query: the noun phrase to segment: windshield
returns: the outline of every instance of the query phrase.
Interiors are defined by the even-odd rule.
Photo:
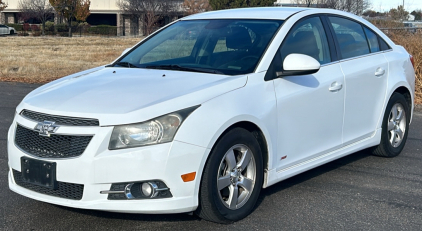
[[[274,35],[283,22],[279,20],[257,20],[224,19],[220,20],[194,20],[180,21],[161,31],[146,41],[137,46],[134,50],[126,54],[112,66],[131,68],[135,67],[140,68],[163,69],[200,72],[231,75],[236,75],[249,73],[253,72],[265,50]]]

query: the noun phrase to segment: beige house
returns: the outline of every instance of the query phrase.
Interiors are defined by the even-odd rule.
[[[90,9],[91,15],[87,18],[87,22],[92,25],[107,25],[118,26],[118,35],[142,35],[144,30],[142,20],[135,22],[127,15],[122,14],[117,4],[118,0],[90,0],[91,2]],[[4,0],[8,6],[4,11],[0,12],[0,24],[14,23],[18,23],[19,18],[18,17],[19,10],[18,5],[19,0]],[[165,24],[172,21],[176,18],[184,16],[182,10],[175,17],[169,18],[165,18],[161,24]],[[59,23],[63,22],[62,19],[55,16],[55,22]],[[181,4],[184,0],[180,0]]]

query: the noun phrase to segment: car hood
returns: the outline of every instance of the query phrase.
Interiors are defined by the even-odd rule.
[[[214,97],[244,86],[247,81],[247,76],[230,76],[192,72],[130,68],[107,68],[102,67],[89,70],[60,79],[45,85],[28,94],[17,108],[18,112],[24,109],[50,114],[76,117],[95,118],[99,119],[102,126],[141,122],[165,114],[185,108],[201,104]]]

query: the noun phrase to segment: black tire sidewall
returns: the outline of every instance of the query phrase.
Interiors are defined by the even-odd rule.
[[[218,142],[210,154],[210,158],[207,164],[209,168],[209,170],[206,184],[207,184],[210,194],[208,198],[212,199],[212,204],[222,217],[230,221],[236,221],[242,219],[251,213],[254,208],[263,184],[263,164],[261,151],[258,142],[251,133],[244,129],[240,128],[235,128],[224,135]],[[236,210],[230,210],[224,205],[219,196],[219,192],[217,188],[217,173],[221,162],[226,152],[236,144],[242,144],[247,146],[253,153],[256,166],[256,179],[253,191],[245,205]]]
[[[382,127],[381,141],[381,145],[383,145],[384,149],[389,155],[390,157],[394,157],[400,154],[404,147],[406,142],[409,131],[410,117],[411,117],[410,110],[408,103],[402,94],[396,93],[394,93],[391,98],[388,104],[385,112],[384,115]],[[388,138],[388,125],[390,112],[392,108],[396,103],[400,103],[403,107],[405,111],[406,121],[406,128],[405,133],[403,139],[401,143],[398,147],[393,147],[390,142]]]

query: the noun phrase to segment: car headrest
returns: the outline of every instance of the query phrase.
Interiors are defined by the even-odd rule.
[[[252,44],[251,38],[249,33],[247,29],[243,27],[232,27],[228,34],[226,38],[226,44],[227,48],[234,49],[248,49]]]
[[[316,40],[315,35],[313,31],[301,31],[297,33],[294,36],[296,48],[295,46],[296,53],[299,53],[308,55],[318,60],[319,60],[319,51]]]
[[[346,44],[351,44],[355,43],[355,41],[354,37],[350,34],[336,34],[337,37],[339,41],[337,41],[341,44],[339,45]]]

